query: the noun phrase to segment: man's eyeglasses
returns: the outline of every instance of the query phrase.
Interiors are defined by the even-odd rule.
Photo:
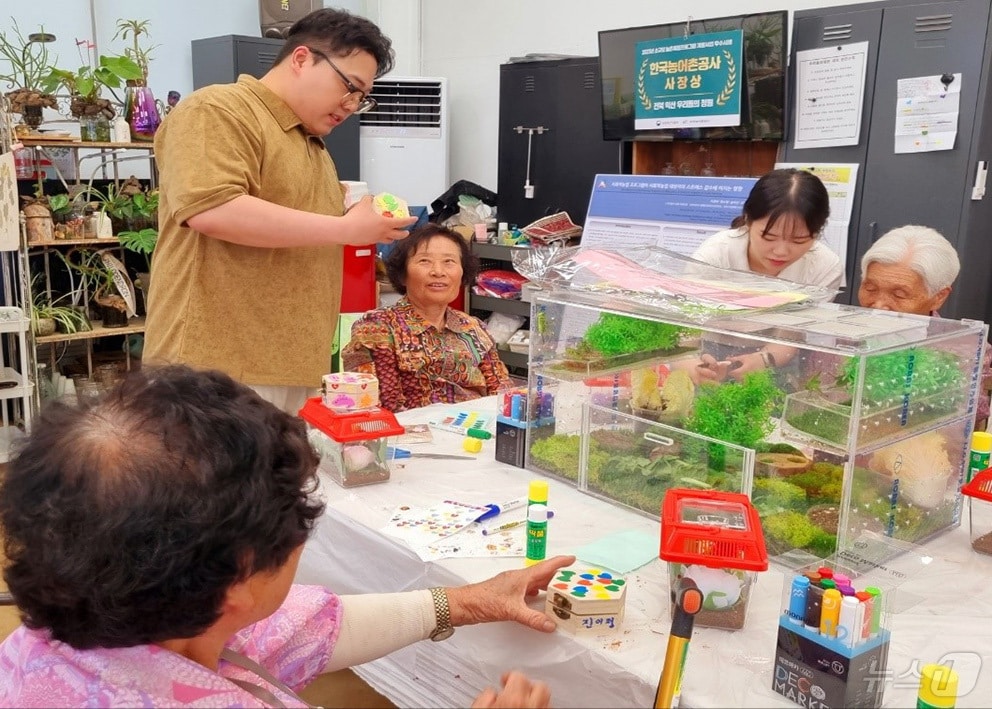
[[[374,109],[377,105],[377,101],[354,85],[350,79],[344,74],[324,52],[310,47],[306,47],[311,53],[327,62],[330,66],[338,75],[344,83],[348,91],[341,101],[341,105],[355,113],[363,113]]]

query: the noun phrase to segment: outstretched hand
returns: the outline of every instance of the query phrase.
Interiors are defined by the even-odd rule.
[[[550,706],[551,695],[548,686],[541,682],[533,682],[520,672],[513,671],[504,674],[501,679],[503,687],[499,692],[489,687],[481,693],[472,705],[472,709],[499,709],[503,708],[542,709]]]
[[[416,217],[395,218],[382,216],[375,211],[372,206],[373,200],[372,196],[365,196],[350,208],[342,218],[343,222],[347,224],[348,234],[347,243],[354,245],[364,245],[378,243],[388,243],[405,238],[410,234],[405,229],[418,221]]]
[[[542,632],[553,632],[556,627],[555,623],[541,611],[532,609],[527,605],[526,600],[546,588],[559,569],[574,563],[575,556],[557,556],[526,568],[503,572],[485,581],[460,587],[447,589],[452,622],[454,626],[501,621],[513,621]]]

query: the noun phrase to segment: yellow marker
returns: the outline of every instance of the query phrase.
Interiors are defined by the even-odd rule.
[[[824,590],[821,608],[821,614],[819,628],[821,634],[830,637],[836,637],[842,597],[841,592],[835,588]]]
[[[474,438],[466,437],[463,442],[463,449],[468,452],[473,453],[479,453],[482,449],[483,444],[481,440]]]

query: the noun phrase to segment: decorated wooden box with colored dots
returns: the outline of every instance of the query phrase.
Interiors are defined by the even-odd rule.
[[[547,588],[545,613],[558,624],[559,628],[576,633],[600,634],[615,631],[622,625],[625,605],[626,583],[624,578],[603,569],[576,565],[558,571]]]

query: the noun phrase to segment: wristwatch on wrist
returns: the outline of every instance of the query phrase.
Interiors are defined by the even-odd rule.
[[[447,594],[444,588],[437,587],[429,589],[434,603],[436,618],[436,626],[429,636],[430,640],[437,642],[448,639],[454,632],[454,628],[451,623],[450,610]]]

